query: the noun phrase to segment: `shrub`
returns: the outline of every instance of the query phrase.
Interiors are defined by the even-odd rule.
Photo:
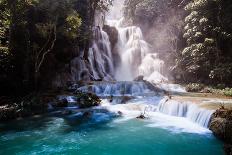
[[[80,108],[87,108],[100,105],[101,101],[101,100],[97,95],[90,93],[86,93],[78,92],[77,94],[77,98],[78,104]]]
[[[232,88],[225,88],[227,89],[223,89],[224,95],[229,96],[231,96],[232,98]]]
[[[203,84],[195,83],[191,83],[186,86],[186,91],[191,92],[199,92],[204,89],[205,86]]]

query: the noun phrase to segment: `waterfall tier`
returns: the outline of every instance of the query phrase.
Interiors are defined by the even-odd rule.
[[[204,127],[208,127],[209,122],[212,114],[213,114],[214,110],[210,110],[201,108],[197,105],[192,103],[183,103],[176,101],[171,100],[166,102],[161,102],[158,106],[158,111],[162,113],[174,116],[181,117],[185,117],[194,122],[199,124]]]
[[[79,91],[86,92],[91,92],[96,94],[99,96],[132,96],[143,95],[147,93],[151,92],[145,83],[141,82],[118,82],[114,83],[100,83],[92,85],[89,85],[78,88]]]
[[[118,52],[121,58],[121,63],[117,66],[119,66],[115,71],[115,78],[120,81],[123,80],[132,80],[136,77],[140,75],[144,76],[146,80],[150,81],[155,82],[167,81],[167,78],[166,78],[162,75],[164,62],[158,58],[158,54],[153,51],[151,45],[150,45],[144,40],[142,32],[140,28],[136,26],[128,26],[126,27],[122,26],[123,20],[123,18],[122,18],[118,20],[106,20],[108,25],[116,27],[119,33],[117,46]]]
[[[110,42],[107,33],[103,31],[100,27],[97,27],[94,32],[94,39],[92,47],[89,49],[88,56],[88,61],[89,61],[92,74],[95,80],[96,79],[112,80],[113,79],[114,69],[112,57],[111,48]]]

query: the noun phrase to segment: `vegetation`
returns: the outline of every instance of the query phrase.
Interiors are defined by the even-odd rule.
[[[77,95],[78,102],[77,102],[80,108],[87,108],[100,105],[101,101],[101,100],[97,95],[90,93],[85,93],[77,92],[76,97]]]
[[[39,110],[46,108],[44,104],[48,102],[43,100],[43,96],[39,93],[48,89],[53,89],[52,84],[54,76],[68,63],[82,51],[86,54],[91,44],[94,22],[94,17],[97,12],[105,12],[112,3],[112,0],[0,0],[0,85],[0,108],[1,114],[0,119],[13,118],[31,114]],[[91,100],[85,96],[81,97],[86,99],[87,106],[91,106],[90,101],[94,105],[98,104],[96,98],[93,94]],[[85,57],[86,61],[89,58]]]
[[[231,15],[231,11],[227,10],[232,8],[232,3],[228,1],[195,0],[191,2],[185,6],[185,10],[189,12],[189,15],[185,17],[185,24],[183,37],[186,39],[187,47],[185,47],[181,53],[181,57],[177,61],[177,65],[184,67],[186,71],[185,75],[189,77],[192,76],[194,81],[199,80],[203,82],[209,80],[213,83],[224,83],[228,84],[231,82],[232,74],[231,52],[232,30],[230,26],[228,26],[232,24]]]
[[[42,90],[40,89],[51,87],[52,77],[69,61],[82,50],[86,51],[89,48],[92,37],[92,27],[94,23],[95,11],[106,11],[112,0],[92,0],[88,1],[84,0],[0,0],[0,8],[1,12],[0,17],[0,81],[1,88],[0,89],[2,95],[23,95],[29,93],[27,92]]]
[[[199,92],[203,90],[205,86],[203,84],[195,83],[189,83],[191,84],[186,85],[186,91],[191,92]]]
[[[174,81],[187,83],[191,82],[196,83],[203,83],[209,85],[225,84],[231,87],[232,83],[232,56],[231,52],[232,48],[232,21],[231,17],[232,1],[228,0],[175,0],[177,1],[169,0],[136,0],[138,1],[127,0],[127,6],[125,12],[126,18],[134,24],[139,25],[145,33],[145,36],[149,42],[153,45],[155,51],[160,52],[160,56],[165,60],[167,67],[174,77]]]
[[[225,85],[221,84],[219,84],[215,86],[209,86],[199,83],[188,83],[190,84],[186,85],[186,91],[191,92],[195,92],[210,93],[214,94],[227,96],[232,97],[232,88],[225,87]]]

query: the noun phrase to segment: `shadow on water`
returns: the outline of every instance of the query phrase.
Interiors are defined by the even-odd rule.
[[[49,132],[49,128],[51,128],[55,130],[52,132],[57,132],[60,134],[66,134],[74,131],[78,132],[83,130],[87,131],[96,130],[107,130],[111,128],[105,124],[111,123],[110,122],[114,119],[119,116],[118,115],[109,111],[105,109],[100,110],[92,110],[88,112],[73,112],[70,114],[65,114],[65,109],[60,109],[46,114],[34,116],[29,118],[25,118],[18,120],[14,120],[6,122],[0,122],[0,135],[3,135],[7,133],[19,132],[36,131],[45,131]]]
[[[11,132],[22,132],[29,131],[46,130],[51,127],[57,128],[61,128],[61,130],[58,130],[60,135],[63,131],[64,134],[70,132],[75,131],[79,131],[86,130],[84,131],[99,130],[107,130],[112,128],[106,124],[112,122],[116,118],[121,116],[117,113],[112,112],[102,107],[100,108],[96,108],[85,110],[83,110],[63,108],[56,109],[48,113],[27,118],[23,118],[18,120],[13,120],[5,122],[0,122],[0,135]],[[143,103],[149,107],[149,105],[157,105],[164,97],[154,97],[149,94],[140,98],[133,98],[126,102],[129,103]],[[114,101],[111,103],[117,102],[118,105],[117,97],[114,97]],[[143,111],[143,109],[140,110]]]

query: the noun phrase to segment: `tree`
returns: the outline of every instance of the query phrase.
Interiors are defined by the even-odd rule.
[[[177,66],[181,67],[185,70],[185,74],[189,77],[193,77],[192,80],[195,81],[199,81],[203,82],[210,78],[216,80],[220,80],[220,82],[227,81],[227,75],[222,73],[219,77],[221,78],[216,78],[216,75],[212,75],[216,72],[220,69],[225,70],[220,67],[221,62],[227,63],[223,51],[227,50],[229,49],[222,48],[223,42],[228,42],[231,37],[231,31],[224,27],[226,23],[222,22],[222,15],[224,11],[222,7],[226,1],[214,0],[216,1],[206,0],[194,0],[187,4],[185,8],[189,13],[185,19],[185,24],[183,37],[186,39],[187,45],[181,53],[179,58],[177,58]],[[213,71],[216,69],[217,71]]]
[[[57,37],[56,22],[55,24],[53,23],[54,24],[39,25],[37,25],[37,27],[39,30],[40,31],[44,31],[39,33],[44,33],[45,37],[47,37],[47,41],[46,42],[42,47],[38,49],[38,46],[35,42],[34,44],[33,52],[34,50],[32,57],[34,64],[34,76],[35,88],[37,91],[38,85],[38,79],[40,75],[40,71],[42,64],[43,64],[46,57],[53,49],[56,41]]]

